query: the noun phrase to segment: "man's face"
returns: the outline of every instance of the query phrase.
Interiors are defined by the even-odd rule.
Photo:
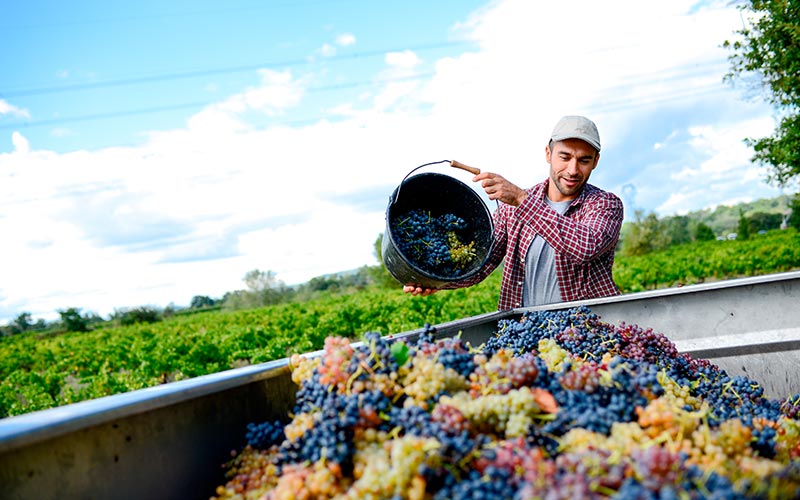
[[[578,196],[583,187],[587,183],[591,173],[598,163],[600,155],[594,148],[584,141],[577,139],[566,139],[552,144],[546,147],[546,160],[550,165],[550,183],[548,189],[548,197],[553,201],[559,202],[571,200]]]

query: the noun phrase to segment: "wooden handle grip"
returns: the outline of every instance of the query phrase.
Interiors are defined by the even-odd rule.
[[[471,173],[475,175],[479,174],[481,172],[480,169],[466,165],[462,163],[455,160],[451,160],[451,166],[453,167],[462,169]]]

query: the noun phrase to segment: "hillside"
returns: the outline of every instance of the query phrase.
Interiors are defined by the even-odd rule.
[[[672,216],[660,218],[663,222],[678,217],[686,217],[693,223],[702,223],[710,227],[718,237],[736,231],[741,212],[747,218],[755,223],[756,231],[763,230],[777,229],[785,217],[789,215],[791,211],[790,206],[792,195],[783,195],[778,197],[761,199],[751,202],[728,205],[721,205],[716,207],[690,212],[683,216]]]

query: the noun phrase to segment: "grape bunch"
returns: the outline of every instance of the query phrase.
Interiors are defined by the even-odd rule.
[[[278,420],[273,421],[268,421],[257,424],[255,423],[250,423],[247,425],[246,440],[249,446],[260,449],[267,448],[275,444],[279,444],[285,439],[283,424]]]
[[[391,222],[391,229],[400,252],[414,265],[432,275],[447,278],[455,278],[462,274],[469,268],[476,258],[475,240],[466,243],[461,241],[468,226],[465,220],[449,212],[434,218],[429,211],[414,209],[404,214],[396,217]]]
[[[607,325],[586,306],[563,311],[532,311],[517,319],[499,321],[497,331],[485,344],[475,347],[458,337],[436,339],[435,328],[427,325],[415,341],[393,340],[369,331],[357,345],[342,337],[328,337],[321,355],[292,357],[292,378],[299,386],[293,411],[281,431],[275,422],[248,426],[247,444],[227,465],[227,480],[216,489],[213,499],[385,499],[389,500],[494,499],[767,499],[800,498],[800,394],[783,399],[769,399],[755,380],[731,375],[708,361],[680,354],[665,336],[633,324]]]

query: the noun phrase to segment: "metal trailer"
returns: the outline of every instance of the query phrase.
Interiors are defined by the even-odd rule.
[[[296,388],[292,382],[287,359],[280,360],[0,420],[0,499],[203,499],[213,495],[217,486],[225,483],[223,464],[230,459],[230,452],[243,446],[246,423],[286,417],[293,404]],[[553,310],[586,305],[605,322],[636,324],[666,335],[683,352],[712,361],[731,374],[744,374],[761,383],[770,397],[783,397],[800,393],[800,271],[622,295],[617,297],[558,304]],[[529,308],[479,315],[436,325],[440,337],[461,334],[476,346],[495,332],[498,319],[517,319]],[[393,335],[410,341],[419,334],[421,329]]]

